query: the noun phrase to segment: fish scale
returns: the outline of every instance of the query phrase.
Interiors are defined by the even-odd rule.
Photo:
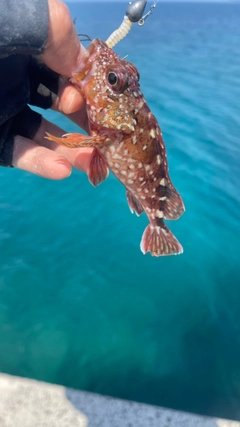
[[[60,138],[48,134],[47,138],[68,147],[79,147],[90,146],[94,148],[88,171],[88,176],[91,183],[96,186],[107,178],[109,168],[127,190],[127,198],[130,210],[138,215],[145,211],[150,223],[144,231],[141,242],[141,249],[143,253],[149,252],[154,256],[178,254],[183,251],[182,246],[164,223],[164,218],[169,220],[178,219],[183,213],[185,209],[181,198],[172,183],[169,176],[166,153],[161,130],[155,117],[150,110],[140,89],[139,80],[139,73],[133,64],[121,58],[101,40],[96,39],[91,42],[86,52],[84,60],[74,72],[71,81],[85,97],[90,130],[90,136],[78,134],[67,134]]]

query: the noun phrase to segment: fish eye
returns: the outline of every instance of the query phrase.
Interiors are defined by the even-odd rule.
[[[116,86],[118,82],[118,76],[113,72],[109,72],[108,75],[108,81],[111,86]]]

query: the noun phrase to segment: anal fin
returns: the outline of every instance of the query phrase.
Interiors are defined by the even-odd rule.
[[[145,254],[149,251],[152,256],[161,256],[174,255],[179,254],[183,252],[183,248],[175,237],[167,227],[163,223],[163,226],[158,226],[149,224],[145,230],[143,234],[140,247],[142,252]]]
[[[95,148],[93,151],[90,162],[88,172],[88,176],[90,183],[94,186],[96,186],[103,182],[108,176],[109,172],[109,170],[107,166],[105,161],[99,153],[99,151]]]
[[[131,190],[127,190],[126,197],[127,195],[128,204],[131,212],[134,213],[134,211],[137,215],[137,216],[141,215],[141,214],[144,210],[141,204],[140,203],[130,191]]]

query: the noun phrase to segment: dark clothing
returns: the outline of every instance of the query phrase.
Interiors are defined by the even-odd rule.
[[[32,110],[26,105],[31,104],[43,108],[50,108],[57,94],[59,75],[46,67],[37,55],[42,54],[47,41],[49,25],[48,6],[48,0],[0,0],[0,165],[5,166],[11,166],[13,142],[14,136],[18,134],[31,139],[33,138],[41,123],[41,116]]]

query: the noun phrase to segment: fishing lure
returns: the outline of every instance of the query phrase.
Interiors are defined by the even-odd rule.
[[[119,28],[112,33],[106,41],[107,46],[111,48],[113,47],[127,35],[131,28],[133,23],[137,21],[140,26],[143,26],[147,18],[153,11],[156,6],[156,2],[152,5],[148,13],[143,16],[144,11],[148,0],[138,0],[134,2],[129,2],[127,10],[122,23]]]

